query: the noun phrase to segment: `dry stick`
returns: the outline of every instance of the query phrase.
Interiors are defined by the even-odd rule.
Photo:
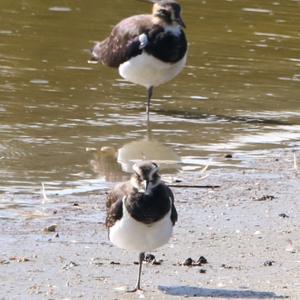
[[[297,162],[296,152],[293,153],[294,157],[294,168],[297,172],[298,171],[298,167]]]
[[[204,174],[207,170],[210,164],[211,160],[209,160],[207,164],[200,172],[202,174]]]
[[[218,185],[197,185],[179,184],[168,184],[169,187],[182,188],[202,188],[209,189],[220,188],[220,186]],[[209,160],[209,161],[205,167],[200,171],[200,174],[205,174],[210,164],[211,160]],[[202,180],[208,177],[210,175],[206,174],[208,175],[204,175],[198,180]]]
[[[213,189],[215,188],[219,188],[222,186],[216,185],[195,185],[179,184],[168,184],[169,187],[182,188],[204,188],[209,189],[209,188]]]
[[[41,183],[42,187],[42,191],[43,199],[43,203],[45,203],[45,201],[49,200],[46,194],[45,186],[43,182]]]

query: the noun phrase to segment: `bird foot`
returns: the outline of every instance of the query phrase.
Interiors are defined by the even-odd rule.
[[[143,290],[139,287],[135,287],[134,289],[130,289],[125,292],[130,293],[134,293],[139,291],[143,292]]]

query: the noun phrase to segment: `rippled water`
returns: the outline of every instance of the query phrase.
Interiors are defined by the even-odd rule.
[[[154,90],[150,129],[145,126],[145,90],[121,80],[117,71],[101,66],[88,64],[89,50],[95,40],[102,40],[119,20],[130,15],[150,11],[150,4],[133,0],[125,1],[92,0],[88,1],[15,1],[1,0],[0,8],[0,193],[39,193],[43,182],[48,194],[65,194],[102,188],[111,182],[123,179],[130,166],[136,159],[147,158],[161,161],[164,173],[172,173],[182,169],[191,170],[200,169],[209,162],[213,166],[227,165],[237,167],[247,166],[247,158],[263,149],[274,147],[300,147],[300,2],[291,0],[273,1],[253,0],[203,1],[196,0],[182,1],[189,43],[189,56],[187,68],[175,80]],[[226,153],[233,153],[233,160],[223,158]]]

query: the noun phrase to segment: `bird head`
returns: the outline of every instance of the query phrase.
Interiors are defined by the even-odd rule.
[[[153,8],[153,13],[152,11],[153,16],[159,19],[165,23],[167,25],[179,26],[185,28],[185,24],[182,19],[181,14],[181,8],[178,2],[174,0],[162,0],[158,1],[150,1],[154,3]]]
[[[142,192],[147,193],[148,190],[154,187],[159,184],[160,180],[159,170],[159,166],[155,163],[150,161],[141,161],[133,165],[133,169],[134,173],[131,178],[131,181],[134,187],[138,189],[139,192]]]

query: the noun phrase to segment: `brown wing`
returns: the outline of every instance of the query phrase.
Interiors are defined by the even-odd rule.
[[[128,182],[122,183],[118,185],[108,194],[106,202],[106,208],[107,212],[106,221],[106,227],[108,228],[112,227],[115,223],[116,221],[121,219],[123,215],[123,198],[128,196],[130,194],[132,187],[129,181]]]
[[[138,36],[143,33],[148,32],[151,25],[151,15],[136,15],[123,20],[114,27],[109,37],[103,41],[96,44],[92,51],[94,56],[98,58],[102,63],[111,67],[117,67],[121,64],[129,59],[142,53],[142,51],[139,47],[140,43]]]
[[[117,196],[113,193],[110,193],[107,198],[107,204],[106,202],[107,207],[106,226],[108,228],[112,227],[115,223],[117,220],[121,219],[123,214],[122,204],[122,198],[116,197]]]

